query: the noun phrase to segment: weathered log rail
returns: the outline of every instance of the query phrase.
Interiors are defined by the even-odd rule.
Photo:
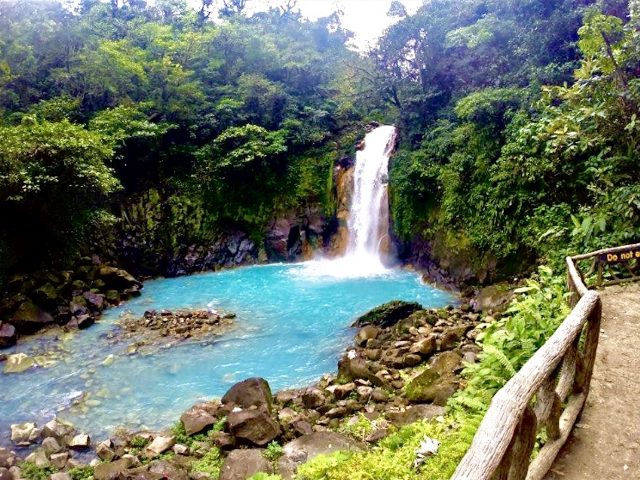
[[[634,244],[566,258],[571,312],[551,337],[504,387],[496,393],[468,451],[453,475],[452,480],[540,480],[545,476],[568,437],[584,406],[588,394],[599,338],[602,307],[599,295],[587,286],[602,286],[640,279],[636,272],[640,267],[640,244]],[[545,431],[547,439],[536,456],[532,458],[536,437],[540,431]],[[589,263],[589,269],[583,274],[580,264]]]

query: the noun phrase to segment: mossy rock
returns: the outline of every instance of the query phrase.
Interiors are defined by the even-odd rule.
[[[373,309],[357,319],[352,326],[355,327],[363,327],[369,325],[373,325],[385,328],[393,326],[401,320],[406,318],[418,310],[422,310],[422,306],[416,302],[392,301]]]
[[[405,389],[405,393],[406,397],[409,401],[418,403],[425,402],[444,406],[451,395],[456,392],[459,387],[459,378],[454,374],[461,366],[462,357],[456,352],[450,351],[439,355],[435,357],[430,361],[429,368],[420,374],[408,383]]]

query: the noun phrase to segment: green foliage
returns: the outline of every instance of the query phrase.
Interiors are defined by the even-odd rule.
[[[467,366],[462,374],[466,380],[464,389],[456,393],[449,402],[448,406],[455,413],[481,415],[488,407],[493,396],[533,355],[547,340],[569,313],[566,298],[564,278],[557,276],[547,267],[540,267],[537,276],[528,280],[526,286],[515,290],[520,294],[512,303],[501,319],[484,326],[484,330],[478,337],[478,343],[483,347],[478,362]]]
[[[268,474],[263,472],[259,472],[250,477],[249,480],[282,480],[282,478],[280,475],[276,475]]]
[[[210,475],[211,478],[218,478],[223,461],[220,451],[217,447],[214,447],[206,453],[202,458],[192,463],[192,472],[199,473],[204,473]]]
[[[146,447],[149,443],[149,439],[140,436],[136,436],[132,438],[130,442],[130,446],[137,449],[142,449]]]
[[[284,450],[281,444],[275,441],[271,441],[267,446],[263,453],[264,458],[272,462],[276,461],[284,454]]]
[[[364,439],[374,431],[376,424],[362,414],[358,414],[357,417],[353,417],[344,421],[339,427],[339,431],[352,436],[360,441],[364,441]]]
[[[93,480],[94,468],[89,466],[83,467],[75,467],[71,469],[67,472],[73,480]]]
[[[480,422],[480,417],[469,417],[461,421],[455,422],[448,417],[440,420],[420,421],[402,428],[381,441],[379,445],[366,452],[351,453],[339,452],[329,455],[322,455],[301,466],[298,471],[298,477],[302,480],[362,480],[369,479],[382,480],[424,478],[435,479],[449,479],[467,449]],[[426,436],[438,440],[441,445],[436,455],[427,459],[423,465],[417,468],[414,465],[417,447]]]
[[[20,465],[22,477],[26,480],[49,480],[50,475],[55,474],[55,469],[52,467],[37,467],[34,463],[30,462],[25,462]]]

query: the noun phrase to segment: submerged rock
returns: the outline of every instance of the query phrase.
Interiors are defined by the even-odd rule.
[[[18,354],[9,355],[6,362],[3,370],[5,374],[14,373],[21,373],[37,365],[37,364],[34,358],[30,357],[24,353],[16,353]]]
[[[42,431],[38,429],[36,424],[31,422],[27,422],[20,424],[13,424],[10,426],[11,430],[11,441],[15,444],[21,446],[26,446],[30,445],[36,441],[39,437]]]

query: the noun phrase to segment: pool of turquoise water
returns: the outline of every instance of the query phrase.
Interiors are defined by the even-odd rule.
[[[323,270],[319,273],[305,264],[278,264],[251,267],[170,279],[159,279],[146,282],[141,296],[106,312],[96,325],[71,337],[49,336],[24,342],[13,351],[31,351],[38,349],[57,349],[60,353],[55,364],[47,368],[35,368],[21,374],[0,374],[0,443],[7,443],[10,423],[33,421],[41,424],[56,415],[71,421],[98,441],[119,426],[129,429],[162,428],[173,424],[183,411],[198,400],[221,396],[234,383],[248,377],[261,376],[268,380],[273,390],[306,385],[337,369],[337,359],[351,341],[354,333],[350,326],[354,319],[373,307],[393,299],[416,301],[427,307],[441,307],[456,301],[451,295],[423,284],[414,272],[393,270],[367,277],[332,276]],[[236,313],[237,317],[234,329],[212,341],[179,345],[148,355],[125,355],[129,342],[114,344],[106,339],[118,327],[117,320],[126,311],[140,316],[148,309],[207,308]],[[83,395],[88,397],[82,408],[70,406]],[[113,362],[105,361],[112,354]]]

